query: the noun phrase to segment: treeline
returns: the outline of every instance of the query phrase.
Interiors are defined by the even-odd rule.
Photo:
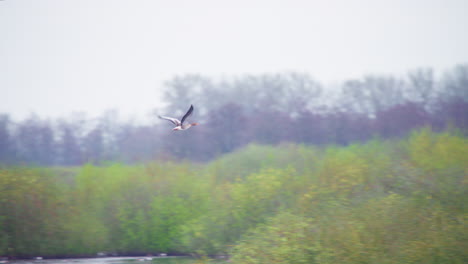
[[[78,168],[48,168],[14,167],[0,169],[0,256],[25,257],[89,256],[104,251],[120,254],[177,253],[204,255],[229,254],[235,263],[465,263],[468,256],[466,251],[467,184],[468,140],[455,132],[436,133],[426,128],[400,140],[387,140],[375,139],[364,144],[316,147],[294,144],[283,144],[275,146],[250,145],[205,164],[188,162],[178,163],[160,160],[141,165],[110,164],[105,166],[86,165]]]
[[[439,131],[448,127],[457,127],[466,132],[468,127],[468,64],[457,66],[439,77],[430,69],[417,69],[400,78],[389,76],[374,75],[344,82],[338,87],[325,87],[307,74],[291,73],[255,75],[246,75],[234,78],[213,79],[199,75],[178,76],[167,82],[164,97],[165,104],[154,109],[154,124],[140,124],[130,121],[120,121],[116,111],[110,111],[95,119],[89,119],[84,115],[76,114],[71,117],[57,120],[46,119],[35,115],[21,121],[11,120],[7,114],[0,115],[0,164],[31,164],[47,166],[56,165],[79,165],[90,162],[97,164],[107,161],[119,161],[129,163],[151,160],[157,158],[173,158],[206,161],[253,142],[261,144],[276,144],[282,142],[290,142],[320,145],[332,143],[342,145],[369,140],[374,137],[389,138],[401,137],[413,129],[428,125]],[[196,108],[192,119],[202,124],[186,133],[173,133],[169,122],[157,120],[156,114],[181,116],[192,103]]]

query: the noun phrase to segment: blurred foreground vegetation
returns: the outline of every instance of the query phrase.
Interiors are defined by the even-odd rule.
[[[286,144],[275,146],[250,145],[205,164],[186,162],[179,163],[158,160],[138,165],[109,164],[100,166],[88,165],[72,168],[6,167],[0,168],[0,256],[28,257],[33,256],[90,256],[102,251],[124,254],[140,254],[164,252],[204,255],[229,254],[235,263],[467,263],[468,232],[466,228],[468,197],[468,139],[454,132],[436,133],[427,128],[414,132],[404,140],[373,140],[366,143],[344,146],[327,145],[319,148],[295,144]]]

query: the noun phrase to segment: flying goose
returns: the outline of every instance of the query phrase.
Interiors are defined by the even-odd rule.
[[[179,120],[175,118],[163,116],[158,116],[159,118],[170,121],[171,122],[176,126],[171,130],[176,131],[181,130],[185,130],[193,126],[195,126],[199,124],[197,123],[190,123],[184,124],[184,122],[188,116],[189,117],[192,113],[194,108],[192,104],[189,109],[186,113],[182,118],[183,119]]]

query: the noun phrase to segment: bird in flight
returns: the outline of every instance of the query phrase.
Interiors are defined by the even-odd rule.
[[[188,123],[184,124],[185,119],[191,115],[194,109],[193,105],[191,105],[189,109],[182,118],[181,120],[175,118],[163,116],[158,116],[159,118],[170,121],[171,122],[176,126],[171,130],[176,131],[181,130],[185,130],[193,126],[199,125],[197,124],[199,123]]]

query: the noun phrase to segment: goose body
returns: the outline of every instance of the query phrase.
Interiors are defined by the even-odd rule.
[[[176,126],[171,130],[176,131],[181,130],[185,130],[193,126],[195,126],[199,124],[197,123],[184,123],[184,122],[188,116],[189,117],[192,113],[194,109],[193,105],[191,105],[189,109],[182,118],[181,120],[172,117],[162,116],[157,116],[161,119],[167,120],[174,124]]]

